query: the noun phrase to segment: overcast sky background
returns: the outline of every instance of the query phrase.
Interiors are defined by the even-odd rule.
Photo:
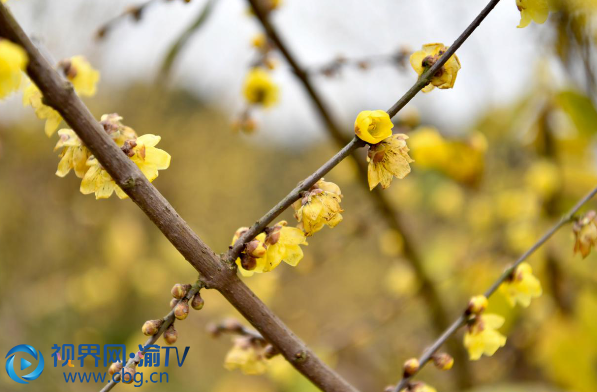
[[[325,63],[339,54],[349,57],[388,53],[405,44],[415,49],[428,42],[451,43],[486,5],[484,0],[284,0],[283,6],[273,16],[273,21],[304,66]],[[195,17],[206,0],[159,2],[147,10],[141,22],[124,21],[101,43],[93,38],[98,27],[129,5],[139,3],[133,0],[11,0],[9,4],[15,15],[29,34],[40,40],[56,60],[82,53],[102,72],[99,94],[113,92],[114,84],[125,88],[129,83],[144,82],[152,83],[169,46]],[[532,25],[524,29],[516,29],[520,17],[514,0],[503,0],[458,52],[462,65],[455,88],[419,95],[411,102],[426,116],[442,123],[444,131],[457,133],[468,126],[478,115],[489,107],[512,100],[524,91],[539,59],[546,49],[540,43],[550,30],[545,26]],[[231,117],[243,107],[240,91],[245,72],[254,52],[250,46],[251,37],[260,31],[258,22],[246,14],[247,4],[245,0],[219,0],[211,16],[199,34],[193,38],[175,66],[172,83],[190,90],[215,106],[226,107]],[[360,109],[388,109],[415,81],[417,75],[409,68],[402,72],[385,66],[366,71],[344,71],[340,78],[328,79],[320,77],[316,80],[319,89],[332,104],[334,115],[349,128]],[[324,135],[323,129],[300,86],[282,59],[273,76],[281,86],[281,103],[258,117],[263,127],[257,138],[272,138],[302,144]],[[31,110],[21,110],[19,94],[0,106],[0,122],[18,121],[23,116],[32,116]]]

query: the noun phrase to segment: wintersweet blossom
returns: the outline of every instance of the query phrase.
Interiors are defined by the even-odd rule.
[[[597,246],[597,213],[594,211],[590,211],[573,224],[573,231],[575,238],[574,253],[580,253],[584,259],[586,257],[591,253],[591,248]]]
[[[234,341],[234,345],[225,358],[224,367],[228,370],[240,369],[244,374],[251,375],[257,375],[265,373],[267,369],[267,364],[264,346],[259,342],[254,341],[251,337],[237,337]]]
[[[96,88],[100,78],[100,73],[92,67],[85,57],[81,56],[75,56],[67,60],[61,62],[62,67],[67,78],[73,85],[78,94],[82,96],[91,96],[95,95],[97,88]]]
[[[354,126],[355,134],[362,140],[371,144],[376,144],[389,137],[392,135],[393,124],[387,112],[380,110],[368,111],[361,111],[356,118]]]
[[[46,119],[45,128],[45,134],[49,137],[55,133],[62,120],[61,114],[51,107],[43,104],[43,97],[42,93],[35,84],[31,83],[25,89],[23,95],[23,106],[32,106],[35,111],[36,116],[40,119]]]
[[[542,292],[540,281],[533,275],[531,266],[527,263],[521,263],[512,273],[510,277],[505,282],[500,285],[500,291],[505,297],[510,305],[514,307],[518,302],[521,306],[526,307],[530,306],[531,299],[541,296]]]
[[[65,177],[73,168],[77,177],[83,178],[89,167],[87,165],[87,161],[91,154],[89,150],[84,146],[82,142],[73,130],[69,129],[62,129],[58,131],[59,140],[53,151],[62,150],[59,156],[61,159],[58,165],[56,175],[60,177]]]
[[[443,54],[447,51],[447,47],[440,43],[423,44],[422,50],[413,53],[410,58],[410,64],[417,73],[420,76],[435,64]],[[431,91],[436,87],[443,89],[453,88],[458,72],[461,68],[460,62],[455,53],[431,78],[430,82],[421,90],[426,93]]]
[[[28,61],[28,57],[24,49],[20,46],[8,40],[0,38],[0,99],[4,98],[14,91],[18,90],[21,85],[22,73],[26,68]]]
[[[410,173],[411,169],[409,163],[414,162],[410,157],[408,153],[409,149],[406,143],[407,135],[403,134],[395,134],[385,139],[379,143],[371,146],[368,152],[367,161],[369,162],[368,167],[368,183],[371,190],[380,184],[384,190],[389,187],[394,177],[401,179]]]
[[[548,0],[516,0],[516,4],[519,11],[521,15],[521,19],[518,28],[523,28],[529,25],[533,21],[539,24],[543,24],[547,20],[549,13],[549,5]]]
[[[481,314],[474,317],[468,326],[464,338],[464,345],[468,351],[470,360],[478,360],[484,354],[491,357],[499,348],[504,346],[506,342],[506,337],[496,330],[501,327],[505,321],[503,317],[495,314]]]
[[[261,105],[265,107],[270,107],[274,105],[278,102],[278,86],[273,82],[269,73],[260,67],[252,68],[247,75],[244,84],[243,91],[246,100],[251,104]]]
[[[340,189],[336,184],[321,179],[307,192],[305,192],[304,196],[293,204],[295,212],[295,217],[299,223],[299,228],[302,229],[306,236],[310,236],[320,230],[326,225],[331,228],[335,227],[343,218],[341,214],[342,210],[340,206],[342,195]]]

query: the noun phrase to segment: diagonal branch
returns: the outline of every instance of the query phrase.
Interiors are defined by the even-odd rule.
[[[285,325],[238,277],[235,270],[228,268],[204,242],[198,237],[170,204],[146,178],[139,169],[118,147],[106,133],[74,91],[71,85],[60,76],[43,57],[7,9],[0,2],[0,35],[22,46],[27,53],[29,58],[27,73],[44,95],[45,102],[59,112],[115,181],[162,232],[191,265],[201,274],[201,279],[207,287],[216,289],[300,372],[323,391],[357,391],[323,362],[296,336]]]
[[[573,220],[574,216],[580,209],[585,204],[597,194],[597,186],[586,195],[552,227],[533,245],[522,255],[517,259],[513,265],[506,269],[484,294],[487,299],[494,294],[502,283],[507,280],[519,265],[526,260],[537,250],[543,245],[562,227]],[[463,311],[462,315],[454,321],[428,349],[423,354],[419,360],[420,365],[419,370],[408,377],[402,379],[392,391],[399,392],[406,388],[411,378],[415,375],[431,360],[433,355],[455,332],[466,324],[467,320]]]

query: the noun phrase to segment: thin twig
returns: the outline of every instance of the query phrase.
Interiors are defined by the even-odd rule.
[[[146,1],[137,5],[127,7],[124,11],[119,14],[106,22],[97,30],[96,35],[96,39],[101,39],[105,38],[109,31],[113,29],[117,24],[126,19],[130,17],[137,22],[141,20],[144,12],[151,6],[161,0],[145,0]],[[162,0],[163,1],[170,1],[168,0]]]
[[[20,45],[28,55],[27,74],[43,94],[45,103],[57,110],[114,180],[150,219],[191,265],[199,272],[206,287],[218,290],[292,365],[315,385],[325,391],[351,392],[357,390],[323,362],[240,280],[234,269],[228,268],[213,251],[196,234],[169,203],[147,179],[135,164],[122,151],[108,135],[74,91],[72,85],[66,81],[46,61],[4,5],[0,1],[0,35]]]
[[[519,265],[526,260],[545,243],[561,228],[568,223],[572,221],[575,215],[580,209],[585,204],[597,194],[597,187],[596,187],[586,195],[553,226],[535,243],[508,268],[499,277],[487,290],[483,295],[487,298],[491,297],[503,282],[507,280]],[[423,354],[419,359],[419,371],[429,362],[435,352],[460,328],[466,324],[467,320],[464,310],[462,313],[451,325]],[[418,373],[418,371],[412,375],[401,380],[394,389],[394,392],[399,392],[407,386],[412,377]]]
[[[147,339],[143,346],[143,350],[136,353],[135,357],[128,360],[125,367],[135,367],[140,363],[141,355],[144,355],[149,345],[153,345],[162,335],[170,325],[172,325],[175,320],[174,311],[175,307],[172,307],[172,310],[167,315],[163,317],[163,321],[157,333]],[[184,299],[188,301],[192,300],[193,296],[199,292],[203,285],[199,280],[189,291]],[[105,392],[109,391],[119,383],[121,377],[120,373],[114,375],[112,380],[103,388],[99,392]],[[181,298],[177,303],[183,300]]]
[[[305,68],[305,73],[311,76],[322,75],[330,77],[339,73],[342,68],[351,67],[361,70],[369,70],[371,67],[385,65],[396,66],[404,68],[407,63],[408,55],[408,49],[400,49],[392,53],[372,55],[361,57],[349,58],[342,56],[338,56],[332,60],[322,64],[311,66]]]

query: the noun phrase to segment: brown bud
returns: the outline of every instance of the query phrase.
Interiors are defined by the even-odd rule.
[[[181,299],[186,295],[186,291],[184,285],[182,284],[175,284],[172,289],[171,292],[172,296],[177,299]]]
[[[179,320],[183,320],[187,317],[189,312],[189,308],[188,301],[184,300],[182,300],[176,305],[174,309],[174,313],[175,317]]]
[[[191,302],[191,307],[196,310],[200,310],[202,309],[204,305],[204,301],[200,295],[199,291],[193,298]]]
[[[409,359],[404,363],[403,368],[404,372],[403,373],[405,378],[414,375],[419,369],[420,365],[418,359],[414,358],[410,358],[412,359]]]
[[[217,325],[213,323],[209,323],[206,328],[208,333],[213,337],[215,338],[219,337],[221,332],[221,328]]]
[[[446,353],[445,353],[434,354],[433,359],[434,364],[438,369],[443,370],[449,370],[453,367],[454,361],[453,357]]]
[[[178,334],[174,326],[174,324],[171,324],[166,330],[163,335],[163,337],[167,344],[171,345],[175,343],[177,341],[178,335]]]
[[[170,308],[173,309],[175,307],[179,300],[175,298],[172,298],[169,305],[170,305]]]
[[[243,253],[240,258],[241,260],[241,265],[244,269],[249,271],[255,269],[256,267],[257,262],[255,258],[247,254]]]
[[[280,353],[275,347],[270,344],[269,344],[265,347],[264,352],[264,356],[266,359],[270,359],[279,354]]]
[[[121,371],[123,367],[123,363],[121,362],[115,362],[111,364],[108,370],[109,375],[111,376]]]
[[[142,328],[142,330],[143,334],[147,336],[151,336],[155,335],[158,331],[162,323],[162,320],[150,320],[145,322]]]
[[[122,369],[121,378],[122,383],[131,384],[134,380],[134,378],[136,371],[134,368],[126,367]]]

